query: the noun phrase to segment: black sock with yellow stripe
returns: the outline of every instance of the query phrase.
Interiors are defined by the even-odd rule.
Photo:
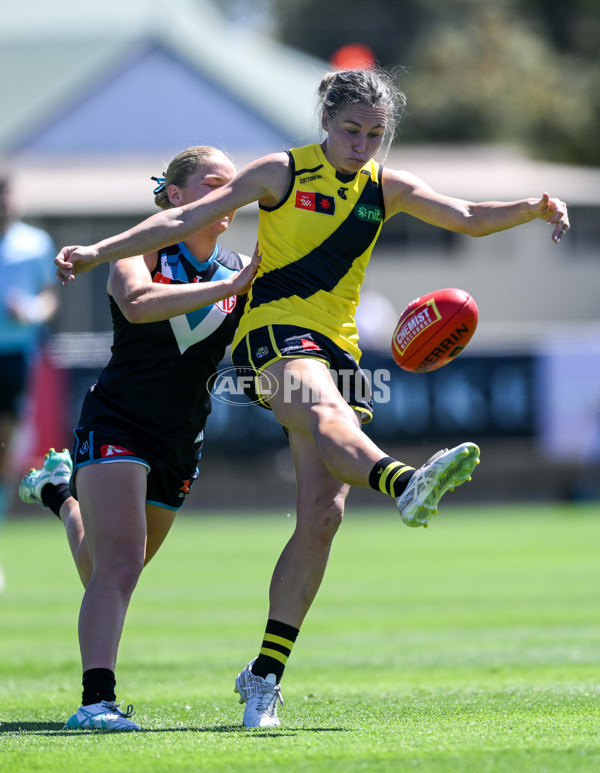
[[[289,656],[300,630],[275,620],[268,619],[263,641],[259,654],[251,668],[252,673],[263,678],[270,674],[275,674],[278,683],[280,682]]]
[[[390,495],[395,498],[401,495],[405,490],[416,469],[399,461],[391,457],[384,457],[375,464],[369,476],[369,485],[374,489]]]

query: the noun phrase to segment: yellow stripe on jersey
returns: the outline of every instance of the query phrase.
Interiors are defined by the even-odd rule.
[[[357,360],[361,357],[354,318],[365,271],[384,219],[384,211],[380,164],[371,160],[356,175],[340,175],[327,160],[320,146],[316,144],[289,150],[294,177],[288,195],[277,207],[259,209],[259,249],[262,254],[262,262],[248,297],[246,308],[233,343],[234,349],[249,331],[268,325],[287,324],[314,330],[326,336]]]

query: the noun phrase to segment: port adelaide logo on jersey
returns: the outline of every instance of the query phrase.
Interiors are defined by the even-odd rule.
[[[323,214],[334,215],[335,211],[335,201],[334,197],[314,192],[307,192],[296,190],[295,207],[296,208]]]

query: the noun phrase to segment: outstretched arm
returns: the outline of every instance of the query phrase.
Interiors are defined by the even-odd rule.
[[[141,256],[119,260],[111,266],[109,281],[109,290],[128,321],[134,323],[143,323],[159,321],[185,314],[217,302],[233,295],[242,295],[248,291],[257,271],[261,257],[256,251],[250,261],[237,273],[230,278],[222,280],[202,283],[165,284],[153,282],[150,271],[145,259]]]
[[[259,159],[246,167],[229,183],[216,189],[201,199],[183,206],[162,211],[146,219],[131,229],[87,247],[77,246],[63,247],[55,260],[58,278],[64,286],[77,274],[90,270],[103,263],[153,252],[163,247],[183,241],[192,234],[216,222],[228,213],[254,201],[259,201],[267,205],[273,205],[279,202],[287,189],[289,178],[289,162],[286,154],[280,153]]]
[[[552,240],[558,243],[569,227],[568,211],[565,203],[544,193],[540,198],[529,198],[511,202],[490,201],[477,203],[439,194],[417,177],[409,173],[386,170],[384,174],[384,191],[386,206],[386,213],[390,216],[402,211],[434,225],[453,231],[475,236],[484,236],[514,227],[540,218],[553,226]]]

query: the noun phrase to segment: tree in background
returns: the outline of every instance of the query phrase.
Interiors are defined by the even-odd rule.
[[[586,57],[564,47],[560,48],[551,34],[553,28],[532,15],[533,3],[528,6],[529,15],[514,13],[519,3],[506,0],[501,3],[476,2],[472,0],[457,0],[441,5],[444,13],[439,13],[428,34],[420,35],[420,43],[411,49],[416,61],[404,83],[409,99],[410,118],[406,127],[406,138],[413,140],[510,142],[522,144],[531,154],[572,163],[600,164],[600,143],[590,142],[590,138],[597,136],[600,101],[600,68],[597,61],[585,61]],[[432,10],[438,4],[431,1]]]
[[[270,32],[286,44],[330,61],[338,49],[352,42],[369,46],[380,65],[397,71],[399,82],[408,97],[408,112],[400,129],[399,140],[413,142],[502,142],[522,145],[530,154],[569,163],[600,165],[599,119],[600,111],[600,60],[597,51],[600,34],[600,0],[439,0],[313,0],[220,0],[232,20],[251,9],[261,8],[263,30],[268,17]]]

